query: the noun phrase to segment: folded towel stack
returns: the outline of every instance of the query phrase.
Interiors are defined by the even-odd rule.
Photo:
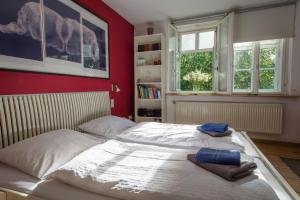
[[[214,137],[218,137],[227,136],[231,134],[233,132],[230,130],[228,130],[228,124],[224,123],[207,123],[199,126],[197,126],[197,130],[198,130],[209,135]]]
[[[241,157],[239,151],[227,150],[222,150],[206,148],[202,148],[195,154],[189,154],[187,157],[188,160],[201,167],[230,181],[234,181],[249,175],[258,167],[254,162],[241,162]]]
[[[203,163],[212,163],[226,165],[232,165],[239,166],[241,165],[240,158],[241,160],[240,152],[236,150],[223,150],[207,148],[202,148],[197,152],[196,157],[196,161]]]
[[[228,130],[228,124],[224,123],[205,123],[207,124],[203,124],[201,127],[203,130],[215,132],[219,132],[223,133]]]

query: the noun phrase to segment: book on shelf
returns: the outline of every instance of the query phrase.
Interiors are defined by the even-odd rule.
[[[153,87],[151,87],[143,85],[139,85],[137,86],[138,88],[138,95],[140,99],[161,99],[161,90],[157,88]]]

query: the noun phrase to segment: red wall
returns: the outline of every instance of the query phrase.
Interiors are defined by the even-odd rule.
[[[70,76],[23,72],[0,70],[0,95],[11,94],[24,94],[43,93],[66,92],[102,91],[106,90],[111,91],[111,83],[117,83],[121,90],[119,93],[110,92],[111,98],[115,98],[115,107],[111,112],[115,115],[127,117],[133,113],[133,64],[133,46],[134,30],[133,26],[100,0],[77,0],[78,3],[91,12],[108,22],[109,26],[110,67],[110,80],[90,78]]]

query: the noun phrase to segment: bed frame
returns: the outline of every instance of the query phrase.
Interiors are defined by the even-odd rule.
[[[36,136],[52,130],[63,129],[67,129],[78,130],[79,125],[95,118],[111,114],[110,99],[108,90],[101,92],[62,93],[41,94],[25,95],[10,95],[0,96],[0,148],[4,148],[8,146],[28,138]],[[41,200],[40,198],[27,194],[0,187],[0,200]]]
[[[69,93],[47,94],[25,95],[18,95],[0,96],[0,149],[25,139],[39,135],[48,131],[59,129],[70,129],[77,130],[79,124],[101,116],[111,115],[109,92],[86,92],[84,93]],[[245,132],[242,132],[242,136],[249,142],[259,155],[261,160],[285,190],[285,191],[292,199],[296,200],[300,199],[298,195],[278,172],[250,139]],[[30,195],[0,187],[0,200],[40,200],[42,199]]]
[[[278,182],[285,190],[290,197],[295,200],[300,200],[300,198],[298,194],[296,192],[288,183],[283,177],[264,155],[253,142],[247,134],[246,132],[241,132],[242,136],[248,141],[258,154],[260,159],[266,167],[271,173]]]
[[[83,93],[68,93],[46,94],[24,95],[18,95],[0,96],[0,149],[25,139],[53,130],[62,129],[70,129],[77,130],[79,125],[90,120],[102,116],[111,114],[109,92],[85,92]]]

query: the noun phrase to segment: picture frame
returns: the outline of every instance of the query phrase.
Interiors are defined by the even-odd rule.
[[[57,74],[88,77],[106,79],[110,78],[109,26],[107,22],[80,6],[77,2],[60,0],[5,0],[8,6],[4,8],[7,12],[0,12],[0,42],[0,69]],[[27,15],[32,17],[31,22],[20,28],[22,18],[26,17],[26,12],[32,12]]]

